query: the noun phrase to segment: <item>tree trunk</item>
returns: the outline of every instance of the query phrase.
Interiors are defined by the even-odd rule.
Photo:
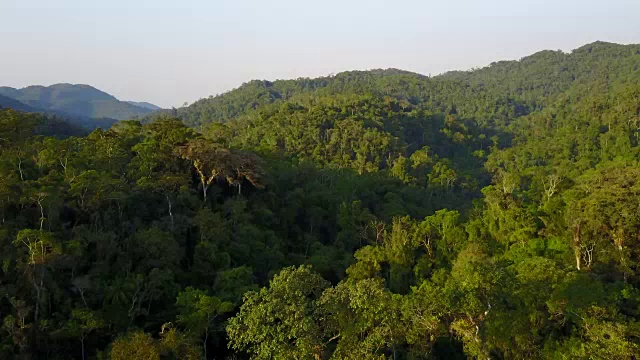
[[[82,300],[85,306],[85,308],[89,309],[88,308],[88,306],[86,300],[84,296],[84,293],[86,289],[82,288],[79,288],[80,293],[81,297]]]
[[[18,159],[18,168],[20,176],[21,181],[25,182],[24,181],[23,171],[21,166],[22,164],[22,160],[20,159]]]
[[[205,337],[203,343],[204,359],[206,360],[207,358],[207,346],[208,334],[208,330],[206,330],[205,333]]]
[[[44,212],[42,204],[42,202],[39,198],[37,201],[40,211],[41,216],[40,219],[40,229],[42,232],[43,228],[43,225],[45,217],[44,216]]]
[[[206,201],[207,199],[207,195],[208,185],[207,185],[203,182],[202,181],[203,195],[203,200]]]
[[[35,308],[34,317],[34,321],[35,327],[34,325],[34,330],[37,329],[39,320],[39,313],[41,294],[41,288],[36,284],[35,283],[36,295]],[[39,285],[42,285],[42,281],[41,284]]]
[[[577,270],[581,270],[581,259],[580,244],[581,240],[580,237],[580,223],[578,223],[575,228],[574,232],[573,241],[576,264],[576,266]]]
[[[168,204],[168,211],[171,221],[171,229],[174,230],[174,219],[172,211],[172,204],[168,195],[166,194],[165,194]]]

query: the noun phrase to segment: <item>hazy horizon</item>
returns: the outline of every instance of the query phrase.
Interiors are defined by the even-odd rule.
[[[244,2],[191,0],[185,1],[114,0],[102,3],[88,3],[78,0],[61,0],[52,4],[45,0],[11,0],[0,4],[0,31],[4,45],[0,51],[0,86],[22,87],[60,83],[87,84],[127,101],[145,101],[164,107],[170,107],[227,91],[253,79],[272,80],[323,76],[344,71],[380,68],[395,68],[429,75],[484,66],[498,60],[514,60],[545,49],[569,51],[597,40],[625,44],[640,42],[640,27],[635,19],[640,10],[640,2],[614,0],[604,3],[593,1],[526,1],[516,4],[503,0],[479,3],[469,0],[458,0],[445,3],[411,0],[393,1],[327,1],[316,4],[304,4],[292,0],[264,3],[254,0]]]

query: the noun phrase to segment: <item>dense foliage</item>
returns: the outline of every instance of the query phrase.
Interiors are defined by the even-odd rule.
[[[1,358],[110,359],[433,359],[479,358],[512,359],[634,359],[640,351],[640,46],[593,43],[566,54],[547,50],[515,62],[500,62],[475,71],[450,73],[431,78],[396,70],[342,73],[328,78],[249,83],[236,90],[168,113],[161,112],[143,122],[125,120],[108,130],[97,130],[86,136],[56,131],[46,117],[0,109],[0,274]]]

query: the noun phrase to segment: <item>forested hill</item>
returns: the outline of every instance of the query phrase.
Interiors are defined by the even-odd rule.
[[[99,129],[84,137],[58,131],[47,116],[0,109],[0,332],[0,359],[403,359],[637,359],[640,346],[640,45],[620,45],[597,42],[566,53],[545,50],[517,61],[499,62],[482,69],[428,77],[398,70],[353,71],[319,79],[250,82],[233,91],[139,121],[121,121],[108,130]]]
[[[0,87],[0,95],[17,100],[33,108],[53,113],[66,114],[77,117],[123,120],[145,115],[159,108],[148,105],[142,105],[120,101],[113,96],[88,85],[56,84],[49,86],[31,86],[20,89],[16,89],[9,87]]]
[[[333,96],[343,94],[366,94],[378,97],[388,96],[409,101],[412,105],[426,105],[432,110],[443,111],[454,105],[461,116],[487,122],[507,112],[510,118],[538,109],[548,104],[548,100],[570,89],[595,81],[616,81],[634,71],[637,56],[640,51],[640,45],[623,45],[601,42],[596,42],[581,47],[569,53],[558,51],[542,51],[517,61],[500,61],[483,68],[470,71],[455,71],[432,77],[394,69],[366,71],[352,71],[315,79],[264,81],[255,80],[224,94],[199,100],[187,107],[165,112],[180,118],[188,125],[197,127],[212,122],[225,122],[268,104],[299,101],[307,96]]]

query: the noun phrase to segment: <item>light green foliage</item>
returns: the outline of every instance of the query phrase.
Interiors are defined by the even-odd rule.
[[[162,331],[160,334],[160,343],[157,345],[161,353],[161,357],[164,358],[173,359],[198,360],[203,358],[203,354],[193,340],[189,335],[181,332],[171,326],[171,324],[164,324],[162,327]],[[206,350],[204,353],[204,358],[206,358]],[[206,341],[205,343],[205,351],[206,349]]]
[[[336,342],[335,349],[332,355],[331,359],[375,359],[384,358],[387,353],[395,351],[395,347],[402,344],[404,327],[401,321],[400,299],[384,288],[384,282],[380,279],[366,279],[359,281],[343,281],[334,288],[327,289],[323,294],[317,305],[323,315],[323,321],[322,325],[328,342]]]
[[[115,340],[110,353],[112,360],[127,360],[132,358],[144,360],[160,360],[160,352],[154,339],[149,334],[137,331],[136,332],[130,333]]]
[[[211,332],[216,331],[217,319],[223,314],[233,310],[233,303],[223,301],[216,297],[207,295],[203,291],[188,287],[178,295],[176,303],[179,313],[176,320],[183,325],[188,331],[199,337],[204,336],[203,344],[205,357],[206,357],[207,341]]]
[[[638,199],[640,192],[640,171],[633,167],[621,167],[622,164],[613,164],[587,173],[579,179],[576,187],[567,193],[568,211],[567,210],[568,221],[576,230],[580,226],[580,240],[575,245],[580,253],[591,252],[586,254],[585,265],[589,267],[595,262],[612,257],[617,259],[621,271],[630,276],[635,271],[629,266],[632,261],[629,257],[632,253],[637,253],[639,244],[638,231],[640,224],[640,203]],[[592,251],[596,246],[599,251]]]
[[[98,330],[106,326],[105,322],[101,319],[100,315],[88,309],[74,309],[72,311],[70,320],[65,325],[62,331],[69,335],[80,339],[82,347],[82,357],[85,358],[85,338],[93,331]]]
[[[422,246],[429,257],[434,258],[443,265],[449,264],[453,261],[454,257],[461,249],[467,239],[467,235],[464,229],[460,225],[460,214],[456,211],[451,211],[444,209],[438,211],[433,215],[426,217],[418,226],[417,233],[417,242]]]
[[[501,292],[508,292],[508,281],[504,269],[501,268],[501,264],[492,259],[476,244],[469,244],[459,255],[453,265],[451,273],[451,279],[447,282],[444,292],[450,292],[451,300],[449,305],[454,316],[451,326],[452,331],[460,337],[464,343],[466,352],[473,356],[488,356],[489,350],[483,338],[485,323],[500,307],[502,300]]]
[[[178,321],[185,325],[190,331],[199,332],[208,332],[212,326],[216,318],[222,314],[229,312],[232,308],[231,303],[225,302],[215,297],[206,295],[202,291],[190,287],[186,289],[178,295],[176,305],[181,313],[178,317]]]
[[[250,292],[246,294],[238,315],[230,320],[227,330],[231,340],[230,346],[235,349],[245,349],[257,359],[284,359],[293,357],[301,359],[318,357],[324,351],[323,334],[318,322],[315,302],[319,299],[323,291],[329,284],[307,267],[284,269],[270,281],[268,288],[264,288],[257,292]]]

